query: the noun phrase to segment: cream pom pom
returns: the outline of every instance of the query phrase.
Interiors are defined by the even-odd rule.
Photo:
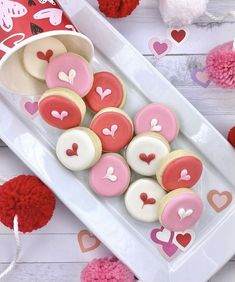
[[[163,19],[166,24],[172,27],[189,25],[190,24],[196,19],[202,15],[206,12],[207,4],[210,0],[159,0],[159,7],[161,15]]]

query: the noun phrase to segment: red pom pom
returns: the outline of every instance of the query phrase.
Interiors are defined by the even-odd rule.
[[[235,149],[235,127],[234,127],[229,131],[228,136],[227,140],[228,138],[228,140]]]
[[[212,81],[218,86],[222,88],[235,88],[235,51],[233,46],[233,42],[228,42],[213,49],[208,55],[206,61],[206,67],[208,75],[211,81]]]
[[[48,223],[52,216],[55,208],[55,197],[52,191],[45,185],[35,176],[28,176],[22,175],[5,182],[0,188],[0,221],[6,226],[12,229],[13,227],[13,220],[16,214],[18,216],[19,230],[24,233],[33,231],[42,227]]]
[[[132,12],[138,5],[139,4],[139,0],[98,0],[99,4],[99,8],[101,12],[105,14],[107,17],[118,18],[129,16]]]

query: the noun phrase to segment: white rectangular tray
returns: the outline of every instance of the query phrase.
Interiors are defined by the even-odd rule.
[[[158,224],[144,224],[136,221],[127,214],[124,206],[122,197],[111,199],[100,198],[93,194],[87,184],[87,172],[83,172],[74,174],[62,167],[56,158],[54,148],[59,132],[51,129],[42,122],[39,117],[31,121],[21,113],[18,106],[17,98],[5,89],[0,89],[0,137],[18,156],[27,166],[47,184],[73,213],[116,255],[134,271],[138,278],[145,282],[180,282],[184,281],[197,282],[207,281],[235,252],[234,240],[235,236],[235,209],[234,202],[223,212],[217,215],[207,202],[206,197],[209,190],[214,189],[230,191],[234,197],[235,175],[235,153],[233,149],[214,127],[200,115],[194,107],[137,51],[104,19],[84,0],[61,0],[60,3],[77,27],[93,41],[95,48],[94,70],[110,70],[118,74],[126,84],[127,90],[127,101],[125,109],[132,118],[139,108],[148,103],[153,102],[165,103],[174,109],[179,116],[181,132],[173,148],[190,148],[200,155],[204,162],[205,168],[203,176],[197,188],[205,204],[204,215],[195,229],[197,237],[195,243],[189,251],[180,255],[171,262],[167,262],[159,253],[155,245],[150,238],[150,233]]]

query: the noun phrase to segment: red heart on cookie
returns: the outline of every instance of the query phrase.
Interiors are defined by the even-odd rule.
[[[152,153],[148,155],[144,154],[146,153],[141,153],[139,156],[140,159],[145,162],[149,165],[151,162],[152,161],[156,158],[156,155]]]
[[[68,149],[66,152],[67,156],[71,157],[72,156],[78,156],[78,144],[77,143],[73,143],[72,145],[72,149]]]
[[[141,201],[142,199],[143,204],[142,208],[146,205],[154,205],[156,202],[157,201],[153,198],[148,198],[148,195],[145,193],[141,193],[140,196]]]
[[[53,51],[50,49],[46,51],[46,53],[41,52],[43,51],[38,51],[37,54],[37,56],[39,59],[47,61],[49,64],[50,59],[53,55]]]

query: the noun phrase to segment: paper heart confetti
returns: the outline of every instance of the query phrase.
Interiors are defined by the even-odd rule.
[[[186,251],[191,247],[195,240],[195,238],[196,236],[194,231],[192,230],[187,230],[183,232],[175,232],[175,235],[173,241],[174,243],[180,250],[185,252]]]
[[[191,174],[190,176],[187,169],[183,169],[180,174],[180,178],[179,178],[178,182],[181,181],[187,181],[191,180]]]
[[[152,230],[151,234],[150,236],[152,241],[158,245],[160,252],[167,260],[171,260],[172,259],[176,256],[178,249],[178,248],[173,242],[174,236],[174,232],[168,230],[162,226],[162,227]]]
[[[147,163],[149,166],[150,164],[156,157],[156,155],[152,153],[148,155],[144,154],[146,153],[141,153],[139,156],[140,160],[142,160],[142,161]]]
[[[58,78],[62,81],[69,83],[71,85],[75,84],[74,83],[74,80],[76,76],[77,73],[76,72],[74,69],[70,69],[68,73],[66,73],[62,71],[58,73]]]
[[[21,102],[21,106],[22,110],[28,117],[33,118],[38,112],[38,101],[33,101],[29,99],[25,98],[23,98]]]
[[[47,61],[49,63],[50,60],[53,55],[53,51],[50,49],[46,51],[46,53],[41,52],[43,51],[38,51],[37,53],[37,57],[41,60]]]
[[[66,151],[66,155],[70,157],[74,156],[78,156],[78,144],[77,143],[73,143],[72,146],[72,148],[71,149],[67,149]]]
[[[101,86],[100,88],[99,85],[96,89],[96,93],[100,96],[101,100],[102,100],[106,97],[110,95],[111,95],[112,91],[109,89],[107,89],[103,90]]]
[[[162,131],[162,127],[159,123],[158,125],[158,120],[155,118],[151,120],[151,131],[159,132]]]
[[[191,209],[185,210],[184,208],[180,208],[178,211],[178,214],[181,219],[184,219],[192,215],[193,214],[193,210]]]
[[[113,182],[116,182],[118,178],[117,177],[114,173],[114,168],[112,167],[108,167],[107,172],[106,170],[106,175],[103,177]]]
[[[102,131],[102,133],[106,136],[110,136],[114,137],[117,130],[118,130],[118,126],[115,124],[113,125],[112,125],[110,129],[108,128],[104,128]]]
[[[219,213],[226,209],[231,203],[233,198],[232,194],[228,191],[226,191],[220,192],[216,190],[212,190],[208,192],[207,198],[209,203],[214,210],[218,213]]]
[[[208,74],[205,68],[199,69],[201,68],[194,68],[191,73],[191,77],[194,82],[203,87],[206,88],[210,85],[211,82],[208,76]]]
[[[62,111],[60,114],[58,111],[54,110],[51,112],[51,114],[54,118],[59,119],[60,119],[62,122],[64,118],[68,116],[68,112],[66,111]]]
[[[188,30],[185,28],[181,28],[179,29],[169,29],[169,33],[170,37],[174,43],[178,44],[178,45],[183,43],[184,42],[185,42],[188,37]]]
[[[149,47],[151,51],[157,58],[161,58],[170,52],[172,45],[171,41],[167,40],[164,40],[162,41],[157,38],[151,38],[149,42]]]
[[[155,199],[150,197],[150,199],[147,194],[148,193],[141,193],[140,196],[141,201],[143,202],[142,209],[146,206],[144,205],[153,205],[157,202],[156,201]]]
[[[78,233],[78,241],[80,248],[82,252],[82,253],[86,253],[91,251],[94,250],[100,246],[101,242],[92,234],[87,230],[83,230]]]

